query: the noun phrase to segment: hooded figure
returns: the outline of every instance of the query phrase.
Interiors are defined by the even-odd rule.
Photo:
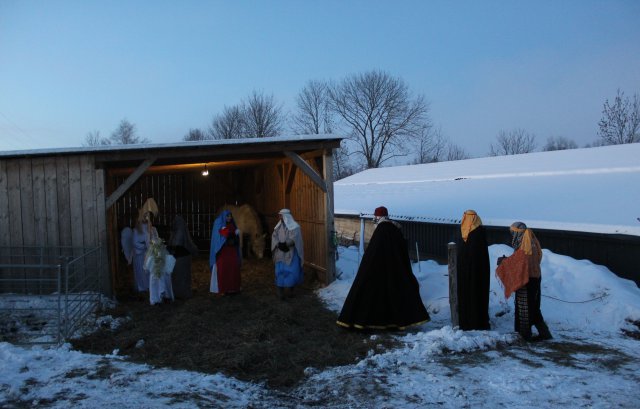
[[[541,298],[541,270],[540,265],[542,258],[542,250],[540,244],[531,229],[521,222],[516,222],[511,225],[510,230],[512,237],[512,246],[515,252],[509,257],[502,256],[497,259],[498,265],[496,273],[504,286],[506,299],[515,291],[515,329],[525,340],[544,340],[553,338],[544,320],[540,310]],[[538,331],[538,337],[532,337],[531,326],[535,326]]]
[[[403,236],[398,223],[389,219],[387,209],[379,206],[374,213],[374,222],[377,226],[365,251],[357,273],[336,323],[344,328],[367,329],[404,329],[409,326],[422,324],[428,322],[430,318],[420,297],[419,284],[412,271],[407,248],[407,243]]]
[[[293,296],[293,288],[297,285],[302,283],[304,278],[303,274],[304,252],[302,233],[300,227],[291,214],[290,209],[282,209],[279,213],[280,220],[276,225],[272,234],[271,241],[271,247],[272,255],[275,265],[275,283],[278,293],[280,299]]]
[[[233,218],[232,213],[228,210],[223,210],[214,222],[212,230],[210,253],[210,264],[211,273],[210,292],[214,293],[229,294],[239,293],[241,289],[241,282],[240,269],[242,261],[239,236],[240,232]]]
[[[171,233],[168,243],[167,249],[176,259],[176,263],[171,277],[174,294],[176,298],[188,298],[192,296],[191,281],[191,274],[192,256],[198,255],[198,248],[193,242],[185,221],[179,214],[174,219],[172,224]]]
[[[457,261],[457,289],[459,326],[460,330],[486,330],[490,329],[488,310],[489,302],[490,278],[490,266],[488,248],[485,231],[480,218],[474,210],[466,210],[461,223],[461,229],[462,241],[459,246]]]

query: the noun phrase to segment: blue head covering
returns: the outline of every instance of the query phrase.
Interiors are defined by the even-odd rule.
[[[227,215],[232,213],[228,210],[223,210],[220,214],[215,220],[213,224],[211,240],[210,254],[210,258],[209,262],[210,266],[210,269],[212,269],[216,262],[216,255],[224,245],[227,239],[219,233],[219,230],[226,226],[226,219]],[[237,228],[234,220],[231,221],[234,227],[234,232]],[[240,249],[238,245],[238,253],[240,257]],[[239,260],[241,259],[239,256]]]

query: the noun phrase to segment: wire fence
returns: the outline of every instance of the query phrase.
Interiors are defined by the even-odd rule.
[[[621,278],[630,279],[640,286],[640,236],[581,232],[533,228],[543,248],[580,260],[587,259],[596,264],[604,265]],[[399,222],[402,226],[403,233],[407,241],[410,257],[415,260],[434,259],[443,263],[447,263],[447,247],[449,242],[460,242],[460,220],[446,219],[406,217],[401,215],[390,215],[391,219]],[[371,222],[372,214],[364,213],[357,215],[335,214],[335,220],[338,239],[347,245],[356,245],[360,240],[360,221],[365,220],[367,224],[364,237],[366,243],[374,228]],[[511,239],[508,227],[484,225],[488,244],[509,244]]]
[[[0,247],[0,341],[6,341],[18,344],[58,344],[70,338],[78,329],[91,313],[100,307],[101,297],[100,285],[102,266],[102,256],[101,247],[88,248],[68,247],[37,247]]]

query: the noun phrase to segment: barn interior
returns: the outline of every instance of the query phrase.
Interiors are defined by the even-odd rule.
[[[163,240],[169,239],[171,225],[176,216],[181,216],[186,222],[192,238],[198,247],[199,256],[194,258],[194,286],[203,280],[201,270],[208,271],[209,250],[212,225],[222,206],[248,204],[255,210],[266,239],[264,257],[270,261],[270,234],[278,220],[278,210],[288,207],[302,228],[305,247],[305,270],[323,282],[332,282],[333,266],[328,266],[328,251],[332,250],[328,236],[332,227],[327,227],[328,218],[332,226],[333,209],[331,200],[332,168],[332,150],[339,145],[339,139],[279,142],[271,143],[247,143],[202,145],[195,149],[176,148],[159,151],[138,150],[95,156],[96,167],[104,169],[105,181],[107,239],[111,273],[111,287],[116,297],[131,294],[131,270],[122,253],[119,241],[121,229],[135,226],[139,210],[148,198],[154,198],[160,211],[153,222]],[[250,260],[257,258],[250,250],[252,237],[244,235],[243,257]]]

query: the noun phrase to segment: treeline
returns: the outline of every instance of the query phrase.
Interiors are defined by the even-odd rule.
[[[406,163],[422,163],[466,159],[470,157],[467,152],[444,136],[441,128],[434,125],[430,116],[429,103],[422,94],[414,95],[402,79],[381,71],[371,71],[348,76],[339,81],[310,80],[296,96],[294,110],[288,113],[272,95],[256,91],[235,105],[225,106],[222,112],[215,114],[207,129],[192,128],[183,136],[182,141],[271,137],[289,133],[298,135],[335,133],[345,136],[342,146],[335,154],[336,178],[342,178],[363,169],[379,167],[392,162],[398,163],[404,157]],[[629,99],[619,89],[613,102],[605,101],[601,119],[598,124],[598,140],[587,146],[640,142],[640,104],[638,94]],[[523,129],[501,130],[490,145],[488,154],[494,156],[534,152],[538,146],[535,135]],[[101,136],[99,131],[87,133],[84,146],[149,143],[148,139],[138,136],[135,125],[124,119],[108,138]],[[578,148],[575,142],[562,136],[549,137],[541,148],[546,151]]]

